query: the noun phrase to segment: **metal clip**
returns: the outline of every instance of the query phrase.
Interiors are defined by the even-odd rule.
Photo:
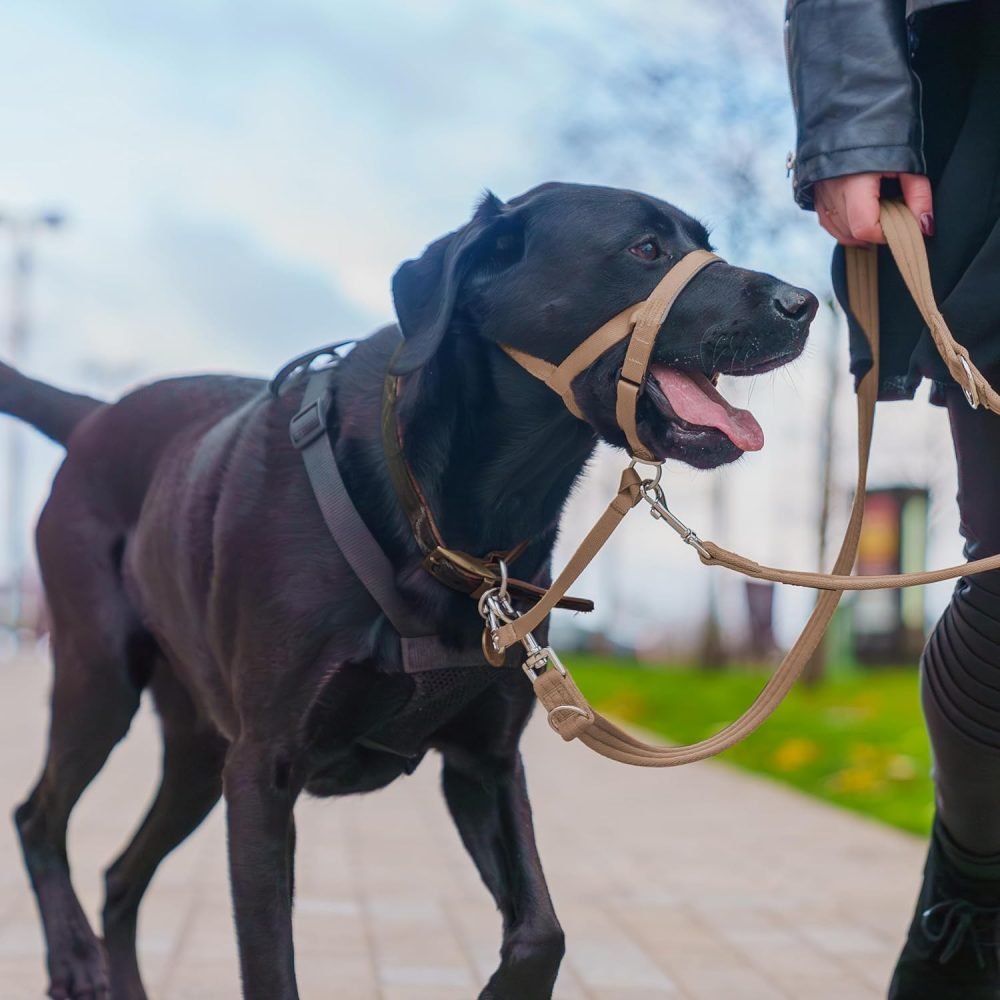
[[[525,648],[527,655],[522,668],[533,684],[552,665],[561,675],[565,676],[567,672],[553,649],[549,646],[541,647],[530,632],[521,641]]]
[[[498,628],[503,624],[510,623],[517,617],[517,613],[512,607],[506,594],[498,587],[493,587],[483,593],[479,600],[478,606],[479,614],[492,629]],[[504,579],[504,587],[506,584],[506,579]]]
[[[695,548],[704,559],[712,559],[711,554],[705,547],[702,541],[693,529],[688,526],[669,510],[662,488],[656,483],[650,481],[642,483],[642,496],[651,509],[651,516],[657,520],[662,520],[676,532],[684,542]]]
[[[500,596],[499,588],[493,588],[483,593],[480,598],[478,607],[480,616],[484,619],[484,627],[481,645],[484,656],[489,664],[496,667],[503,666],[506,661],[505,650],[501,650],[496,643],[495,638],[496,632],[506,621],[503,609],[511,607],[506,600]],[[506,577],[504,576],[503,585],[506,586]]]
[[[503,624],[510,624],[521,615],[511,605],[509,599],[498,587],[484,592],[479,601],[479,612],[484,621],[483,650],[489,662],[494,665],[502,665],[505,659],[504,652],[497,647],[494,637],[496,630]],[[522,668],[533,684],[550,665],[556,668],[562,675],[566,675],[566,670],[551,647],[542,647],[530,631],[520,640],[527,655]]]

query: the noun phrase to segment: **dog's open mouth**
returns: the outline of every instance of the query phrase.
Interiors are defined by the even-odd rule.
[[[647,381],[647,394],[658,410],[674,424],[675,432],[682,428],[677,422],[682,422],[687,436],[711,439],[721,435],[740,452],[757,451],[763,447],[764,435],[759,423],[750,411],[732,406],[718,391],[710,378],[700,371],[679,369],[660,364],[652,364]]]
[[[683,370],[655,364],[650,369],[651,382],[660,390],[650,395],[665,415],[678,418],[695,427],[719,430],[741,451],[758,451],[764,446],[764,432],[750,411],[732,406],[717,390],[710,379],[701,372]]]

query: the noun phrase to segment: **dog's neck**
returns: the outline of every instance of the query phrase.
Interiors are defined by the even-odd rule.
[[[514,365],[496,346],[471,336],[446,346],[428,366],[402,379],[397,409],[406,457],[447,546],[479,557],[529,542],[510,570],[521,579],[537,579],[549,563],[563,506],[597,441],[592,428],[570,415],[556,395]],[[340,366],[336,383],[333,423],[336,456],[350,496],[397,570],[397,582],[441,631],[460,641],[477,641],[481,625],[472,600],[437,584],[422,566],[422,554],[392,483],[380,435],[382,389],[389,360],[398,345],[398,329],[386,328],[359,345]]]
[[[404,384],[400,409],[405,457],[418,480],[447,546],[479,555],[507,550],[522,542],[533,542],[548,537],[550,548],[565,501],[597,442],[592,428],[572,416],[552,392],[519,372],[512,372],[511,363],[495,346],[473,337],[454,338],[434,361]]]

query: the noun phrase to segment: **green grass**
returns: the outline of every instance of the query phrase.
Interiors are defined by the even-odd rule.
[[[812,689],[797,687],[761,729],[719,759],[781,781],[817,797],[915,833],[927,834],[933,814],[929,748],[920,710],[917,670],[886,668],[837,676]],[[707,737],[738,716],[760,690],[768,675],[756,670],[701,671],[687,667],[650,668],[630,661],[578,655],[565,658],[579,686],[600,711],[664,736],[671,742],[690,743]]]

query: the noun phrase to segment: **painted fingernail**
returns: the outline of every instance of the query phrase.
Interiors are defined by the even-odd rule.
[[[931,213],[925,213],[920,216],[919,222],[921,230],[925,236],[932,237],[935,233],[935,227],[934,218]]]

